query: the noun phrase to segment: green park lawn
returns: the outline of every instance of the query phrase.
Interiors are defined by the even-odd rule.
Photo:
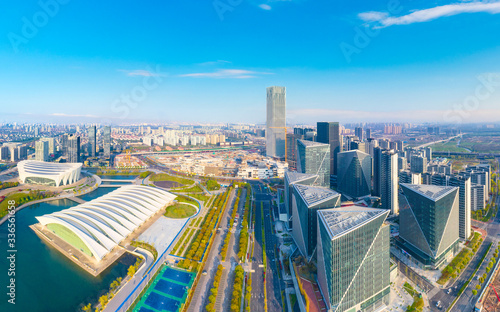
[[[196,209],[192,206],[181,203],[177,203],[173,205],[168,207],[167,206],[164,216],[171,218],[178,219],[187,218],[195,214],[196,213]]]

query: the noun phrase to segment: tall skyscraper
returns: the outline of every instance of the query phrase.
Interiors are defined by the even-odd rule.
[[[40,161],[48,161],[49,157],[49,145],[48,141],[40,140],[35,143],[35,160]]]
[[[1,147],[0,148],[0,160],[6,161],[8,160],[9,150],[8,146],[3,146]]]
[[[364,140],[363,133],[363,128],[361,127],[356,127],[355,130],[355,134],[361,142]]]
[[[297,171],[301,173],[313,174],[318,176],[314,184],[314,185],[326,187],[330,187],[330,166],[329,162],[330,158],[330,146],[326,144],[304,140],[297,140]]]
[[[106,126],[104,127],[103,128],[103,144],[104,156],[108,158],[110,157],[111,153],[111,128],[110,126]]]
[[[342,145],[343,147],[342,137],[340,133],[340,127],[338,122],[317,122],[317,142],[318,142],[330,145],[330,171],[332,175],[337,175],[337,154],[343,150]]]
[[[89,156],[92,157],[96,157],[96,151],[97,147],[96,142],[96,126],[94,125],[95,126],[90,126],[88,129],[88,134],[89,152]]]
[[[266,132],[266,155],[270,157],[276,157],[280,158],[284,157],[286,148],[285,144],[286,132],[286,88],[274,86],[267,88],[267,109]]]
[[[459,231],[459,191],[457,187],[438,186],[430,185],[400,184],[404,195],[401,198],[399,219],[400,225],[400,240],[396,240],[397,244],[419,261],[427,268],[436,269],[441,267],[450,254],[454,254],[458,251]]]
[[[80,162],[80,137],[75,135],[74,135],[67,137],[67,154],[66,152],[68,162],[75,163]]]
[[[337,190],[343,194],[353,198],[357,198],[369,195],[371,194],[372,159],[369,154],[367,154],[358,150],[349,151],[338,153],[338,171],[337,180],[338,186]]]
[[[396,214],[399,212],[398,203],[398,155],[392,150],[385,150],[381,152],[379,173],[380,175],[380,187],[381,207],[385,209],[390,209],[392,214]]]
[[[371,134],[371,130],[372,129],[368,128],[366,130],[365,128],[366,138],[367,139],[368,139],[372,138]]]
[[[390,226],[384,222],[390,212],[386,210],[369,208],[358,206],[352,206],[333,209],[318,210],[317,275],[321,293],[325,299],[328,311],[377,311],[382,307],[389,304],[390,284]]]
[[[49,148],[48,153],[51,154],[55,154],[55,148],[56,144],[55,142],[55,138],[50,138],[52,137],[46,138],[48,137],[40,139],[43,141],[47,141],[48,143]]]

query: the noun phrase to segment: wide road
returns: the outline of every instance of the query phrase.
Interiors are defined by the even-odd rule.
[[[264,272],[263,268],[262,233],[262,223],[261,200],[262,196],[261,195],[263,187],[260,183],[251,183],[255,205],[255,220],[254,229],[255,241],[252,262],[252,270],[254,271],[252,274],[252,286],[250,310],[253,312],[264,312]]]
[[[262,219],[264,222],[264,230],[267,261],[266,278],[266,291],[268,311],[274,312],[283,311],[281,295],[281,281],[278,275],[277,267],[278,263],[276,254],[276,250],[278,243],[274,234],[271,211],[271,201],[273,198],[268,188],[262,182],[253,182],[252,185],[256,204],[255,219],[255,227],[254,231],[256,240],[254,252],[254,260],[252,269],[256,270],[252,277],[252,290],[251,311],[264,311],[263,302],[263,293],[264,293],[262,276],[263,278],[262,257]],[[264,215],[262,215],[261,203],[263,206],[263,211]]]

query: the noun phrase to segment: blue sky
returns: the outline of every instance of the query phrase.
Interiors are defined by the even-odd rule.
[[[6,1],[0,4],[0,87],[1,121],[111,122],[116,124],[141,121],[218,122],[245,122],[260,123],[265,121],[265,88],[272,85],[287,86],[287,107],[289,123],[313,123],[319,120],[350,122],[366,121],[399,122],[471,122],[500,120],[500,0],[488,1],[349,1],[297,0],[283,1],[227,0],[205,1],[113,1],[107,4],[100,1],[43,0],[39,1]]]

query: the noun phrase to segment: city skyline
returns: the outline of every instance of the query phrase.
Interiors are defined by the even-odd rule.
[[[189,3],[153,4],[147,7],[125,2],[118,13],[112,4],[79,4],[71,2],[47,9],[35,3],[3,4],[1,8],[7,14],[0,24],[6,31],[4,40],[0,41],[0,60],[4,65],[0,80],[10,92],[1,98],[4,121],[93,122],[121,123],[167,121],[194,122],[231,122],[264,123],[265,102],[264,88],[274,84],[288,87],[288,123],[313,123],[318,120],[333,119],[345,123],[369,119],[377,122],[426,121],[448,123],[497,122],[500,111],[495,104],[499,98],[500,81],[499,77],[498,46],[489,36],[498,29],[499,1],[464,3],[445,1],[432,5],[421,0],[409,4],[364,2],[353,4],[333,4],[326,1],[293,1],[261,3],[250,1],[229,8],[207,3],[194,10]],[[148,16],[148,23],[129,22],[134,15]],[[191,22],[175,12],[189,12]],[[33,22],[38,15],[48,18]],[[92,17],[92,24],[86,23],[86,17]],[[292,22],[300,17],[302,23]]]

